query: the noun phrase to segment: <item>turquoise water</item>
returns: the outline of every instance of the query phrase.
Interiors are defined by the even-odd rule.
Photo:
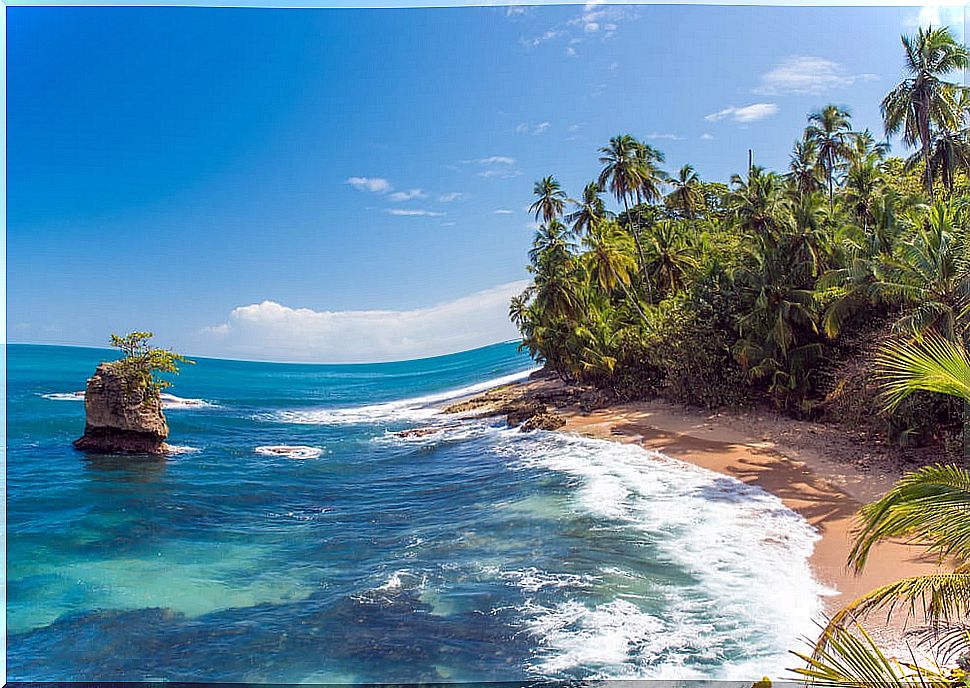
[[[66,347],[8,346],[7,577],[8,678],[12,680],[149,680],[301,682],[478,681],[591,678],[748,678],[780,674],[800,634],[811,634],[821,592],[806,563],[816,536],[808,525],[769,494],[635,447],[555,433],[520,433],[492,420],[458,420],[436,412],[443,401],[525,373],[533,364],[510,343],[459,354],[403,363],[364,365],[300,365],[201,360],[178,377],[167,412],[175,452],[165,459],[84,455],[70,448],[83,429],[83,404],[73,395],[108,351]],[[274,454],[265,447],[298,444],[306,459]],[[403,438],[397,430],[435,426],[433,434]]]

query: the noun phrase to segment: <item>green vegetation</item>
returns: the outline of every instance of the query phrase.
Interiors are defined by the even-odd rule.
[[[949,572],[904,578],[866,593],[835,614],[823,631],[811,656],[801,655],[807,666],[794,671],[818,684],[842,686],[965,686],[970,668],[970,530],[970,471],[957,465],[935,465],[909,473],[879,500],[863,507],[859,515],[860,525],[848,563],[857,570],[864,568],[871,548],[877,543],[892,538],[906,538],[925,545],[927,552],[950,566]],[[879,354],[886,408],[891,411],[913,393],[927,391],[950,395],[970,405],[970,356],[966,344],[932,334],[909,341],[894,341],[884,345]],[[857,621],[870,611],[903,609],[909,618],[918,617],[929,623],[928,638],[944,659],[956,658],[956,667],[906,665],[886,657]]]
[[[906,75],[881,102],[886,136],[899,135],[916,152],[908,158],[889,157],[889,147],[868,131],[855,131],[849,111],[831,103],[808,115],[805,128],[792,147],[788,170],[779,173],[754,165],[725,185],[707,182],[688,164],[671,177],[662,170],[663,154],[625,133],[600,149],[600,174],[584,188],[581,201],[570,201],[551,175],[537,184],[534,208],[539,225],[529,259],[532,284],[511,302],[510,314],[531,354],[563,379],[604,386],[622,398],[662,397],[703,406],[770,404],[781,412],[862,426],[899,445],[930,444],[945,462],[907,474],[887,495],[860,511],[857,540],[848,565],[861,570],[873,545],[890,537],[921,542],[949,568],[945,573],[899,580],[860,597],[832,618],[798,674],[816,684],[846,686],[965,686],[970,663],[970,489],[964,419],[970,393],[970,91],[952,80],[970,65],[970,53],[944,28],[927,28],[902,38]],[[866,612],[898,610],[927,621],[933,647],[957,662],[947,668],[919,666],[888,658],[858,623]],[[608,192],[623,209],[611,214],[601,196]]]
[[[952,80],[969,62],[967,49],[955,41],[947,29],[931,28],[903,38],[906,74],[881,103],[886,135],[898,134],[917,151],[907,159],[889,156],[889,146],[867,131],[854,130],[849,110],[829,104],[809,114],[783,173],[754,165],[725,184],[706,182],[690,164],[671,175],[663,171],[664,154],[627,134],[617,135],[598,151],[600,168],[574,201],[551,175],[535,184],[532,208],[539,226],[529,257],[532,284],[511,303],[510,316],[521,331],[524,348],[563,379],[600,385],[625,398],[661,397],[705,406],[767,404],[795,416],[851,421],[900,445],[952,445],[961,427],[961,404],[930,390],[911,395],[891,413],[882,412],[874,354],[880,344],[934,333],[951,341],[965,341],[970,323],[970,95]],[[607,195],[616,201],[617,212],[609,211]]]
[[[135,331],[122,336],[111,334],[111,345],[120,349],[124,356],[112,364],[120,371],[125,381],[128,395],[138,395],[142,399],[157,398],[162,390],[172,384],[160,374],[178,374],[180,364],[195,364],[179,354],[152,346],[149,342],[154,333],[149,332]]]

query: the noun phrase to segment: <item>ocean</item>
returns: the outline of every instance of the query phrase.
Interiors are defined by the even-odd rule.
[[[460,420],[437,411],[449,400],[527,375],[535,364],[511,342],[447,356],[406,362],[362,365],[302,365],[199,359],[176,378],[165,405],[174,452],[165,459],[84,455],[70,445],[83,432],[84,410],[78,394],[99,361],[115,357],[107,350],[33,345],[7,346],[7,679],[19,681],[178,681],[299,683],[445,682],[660,678],[752,680],[783,675],[803,637],[814,635],[823,592],[807,564],[817,536],[807,522],[764,491],[634,446],[550,432],[521,433],[497,420]],[[405,437],[396,433],[414,427],[436,427],[432,433]],[[280,455],[278,445],[298,447]]]

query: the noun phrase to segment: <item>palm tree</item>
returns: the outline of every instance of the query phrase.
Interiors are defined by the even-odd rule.
[[[616,199],[621,202],[627,215],[629,215],[629,201],[634,198],[639,198],[647,172],[643,167],[644,157],[643,145],[633,137],[627,134],[623,134],[611,138],[608,145],[599,149],[601,154],[599,161],[603,166],[598,178],[598,186],[602,189],[609,189]],[[643,254],[635,226],[631,231],[637,250],[642,271]]]
[[[533,195],[537,198],[530,207],[530,212],[534,212],[537,221],[541,218],[547,225],[559,217],[563,212],[567,198],[560,185],[552,176],[548,176],[534,183]]]
[[[805,139],[813,141],[827,181],[830,208],[834,202],[834,178],[835,172],[840,163],[851,155],[849,140],[851,130],[848,111],[830,103],[820,110],[809,115],[809,124],[805,132]]]
[[[666,198],[668,204],[672,207],[676,208],[688,219],[693,220],[699,209],[704,207],[705,201],[702,191],[700,178],[691,165],[687,164],[680,168],[676,177],[669,180],[673,190]]]
[[[878,163],[872,156],[864,156],[853,159],[846,174],[844,199],[846,206],[850,209],[866,231],[874,220],[875,206],[886,182]]]
[[[955,176],[959,170],[970,170],[970,138],[966,129],[934,131],[928,150],[929,158],[924,160],[924,150],[919,150],[907,160],[907,167],[912,168],[920,165],[929,170],[929,175],[932,181],[940,180],[948,194],[952,192]]]
[[[650,233],[645,248],[646,260],[645,267],[651,278],[656,280],[659,290],[664,293],[670,294],[683,289],[687,282],[688,276],[698,265],[694,252],[684,237],[680,223],[674,221],[666,220],[656,224]]]
[[[909,76],[890,91],[882,101],[881,110],[887,135],[894,135],[902,131],[904,143],[911,146],[919,144],[925,166],[924,183],[929,194],[933,196],[932,173],[930,165],[932,136],[932,127],[947,130],[955,128],[960,120],[957,110],[958,94],[962,87],[944,80],[947,75],[967,68],[970,58],[967,48],[956,41],[947,27],[928,27],[919,29],[915,36],[902,36],[906,67]]]
[[[554,219],[542,225],[536,230],[533,246],[529,253],[530,261],[533,266],[538,269],[544,262],[565,263],[571,260],[572,246],[569,240],[565,226],[559,221]]]
[[[909,616],[920,611],[938,633],[940,621],[953,623],[950,636],[964,653],[970,647],[965,620],[970,614],[970,488],[970,471],[954,465],[935,465],[909,473],[879,500],[863,507],[859,513],[860,526],[848,563],[858,571],[864,568],[873,545],[891,538],[905,538],[921,543],[941,562],[954,561],[953,571],[900,579],[863,595],[835,614],[820,636],[807,669],[795,670],[805,676],[828,677],[829,684],[856,685],[853,679],[865,674],[868,685],[878,685],[890,677],[890,685],[902,685],[895,674],[899,666],[881,662],[882,654],[860,626],[865,642],[858,641],[854,651],[845,652],[844,644],[854,637],[847,629],[861,615],[876,610],[904,608]],[[898,340],[884,346],[878,357],[884,388],[885,409],[890,412],[915,391],[927,391],[956,397],[970,404],[970,353],[965,342],[956,342],[934,334],[915,340]],[[910,681],[908,685],[949,685],[939,669],[917,670],[911,678],[931,677],[931,681]],[[846,656],[856,657],[856,661],[846,663]]]
[[[788,179],[799,194],[806,194],[815,192],[822,188],[821,169],[817,148],[813,139],[803,138],[795,142],[790,157]]]
[[[579,237],[590,233],[595,225],[610,215],[600,196],[601,188],[596,182],[590,182],[584,187],[582,201],[575,203],[576,207],[575,211],[566,216],[566,220],[570,223],[575,236]]]
[[[967,252],[967,221],[964,211],[957,204],[939,201],[924,215],[910,218],[911,230],[896,242],[892,257],[879,266],[876,292],[885,302],[899,305],[904,311],[893,328],[900,333],[920,334],[932,330],[950,339],[956,339],[967,327],[967,319],[970,314],[970,264]]]
[[[734,174],[731,179],[731,189],[725,197],[725,204],[730,215],[739,226],[754,235],[761,242],[773,243],[784,228],[790,225],[791,219],[790,203],[785,194],[784,186],[778,176],[758,166],[752,166],[747,179]]]
[[[636,148],[636,158],[639,166],[640,182],[637,188],[637,196],[638,204],[643,202],[652,203],[660,200],[662,196],[662,187],[669,179],[668,175],[656,165],[664,161],[664,156],[662,152],[645,143],[639,142]]]
[[[584,256],[588,276],[591,282],[608,294],[618,287],[622,288],[628,300],[642,319],[646,317],[635,297],[629,289],[637,265],[632,255],[633,247],[630,236],[614,220],[595,224],[583,240],[588,249]]]

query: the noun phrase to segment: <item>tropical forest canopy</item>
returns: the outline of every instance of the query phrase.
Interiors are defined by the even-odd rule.
[[[590,182],[572,199],[552,175],[536,182],[532,207],[538,226],[528,262],[533,283],[511,303],[510,314],[531,354],[564,379],[600,385],[627,399],[657,396],[709,407],[766,403],[796,415],[838,419],[863,426],[905,444],[957,440],[961,406],[952,398],[927,392],[912,395],[891,414],[881,413],[876,351],[890,342],[915,340],[931,333],[966,346],[970,322],[970,90],[957,83],[968,63],[968,50],[945,28],[930,28],[902,38],[906,70],[881,103],[884,132],[856,131],[849,110],[831,103],[811,112],[792,146],[788,170],[769,170],[755,165],[732,176],[727,184],[705,180],[691,165],[666,171],[664,153],[628,134],[617,135],[599,150],[598,168],[591,165]],[[913,153],[906,158],[891,155],[888,140],[897,135]]]

